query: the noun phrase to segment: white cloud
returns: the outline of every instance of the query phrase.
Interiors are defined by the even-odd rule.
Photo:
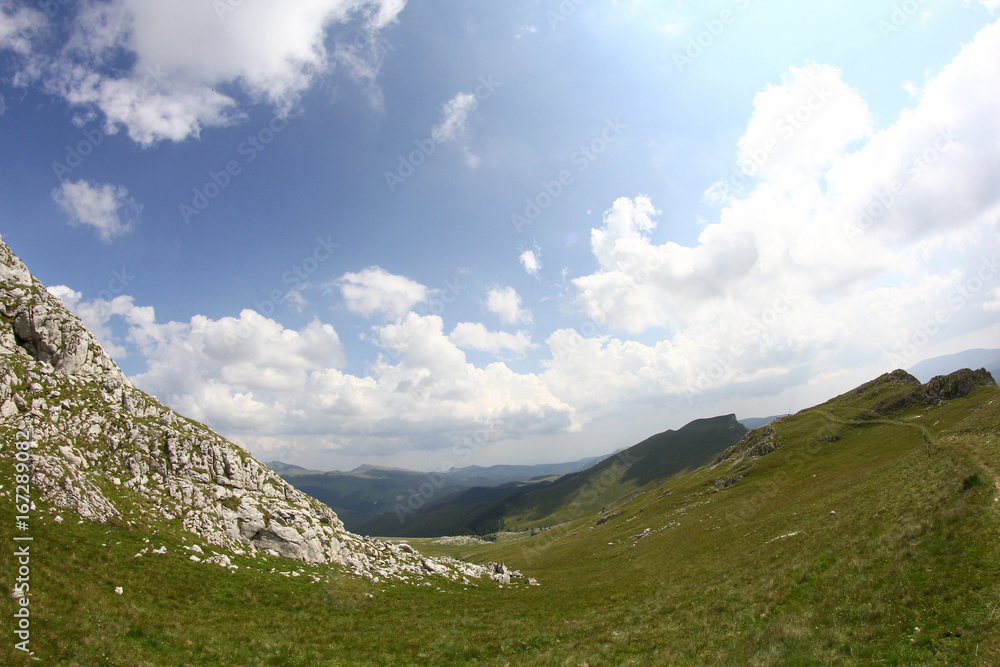
[[[536,253],[532,250],[525,250],[520,256],[519,261],[528,275],[537,276],[541,268],[541,262]]]
[[[992,312],[996,312],[1000,313],[1000,286],[992,290],[991,297],[992,300],[985,302],[983,305],[984,310]]]
[[[473,93],[460,93],[443,105],[439,124],[433,127],[431,133],[432,139],[439,143],[445,143],[460,142],[469,167],[476,168],[480,163],[480,158],[471,153],[468,137],[469,133],[468,122],[471,113],[479,107],[479,99]]]
[[[479,102],[475,95],[470,93],[460,93],[443,105],[442,110],[442,118],[439,124],[432,129],[432,138],[441,143],[453,141],[461,136],[466,130],[469,116],[478,106]]]
[[[202,128],[224,126],[242,117],[235,90],[255,101],[270,103],[280,115],[287,115],[303,93],[339,59],[355,79],[365,79],[371,89],[383,56],[377,34],[395,21],[405,5],[405,0],[306,0],[294,3],[266,0],[235,3],[194,0],[89,0],[81,4],[70,26],[70,36],[64,48],[52,56],[35,55],[24,67],[30,78],[41,78],[45,87],[74,105],[103,113],[109,133],[123,126],[133,140],[145,146],[163,140],[179,141],[199,134]],[[351,46],[338,48],[336,57],[327,51],[327,39],[334,27],[359,21],[358,38]],[[25,52],[24,44],[9,36],[0,38],[0,46]],[[14,34],[10,26],[24,11],[0,21],[0,34]],[[124,54],[134,62],[124,74],[117,67]]]
[[[843,81],[841,70],[830,66],[813,64],[805,67],[793,67],[784,74],[780,85],[771,85],[754,97],[754,111],[744,135],[739,142],[739,166],[745,174],[766,180],[787,179],[794,176],[812,178],[853,142],[872,134],[872,120],[866,101]]]
[[[966,4],[973,2],[980,4],[988,8],[991,12],[1000,9],[1000,0],[965,0]]]
[[[515,334],[504,332],[493,332],[488,330],[485,325],[478,323],[463,322],[458,324],[449,336],[449,340],[458,347],[464,349],[472,349],[490,353],[497,356],[505,351],[509,351],[518,356],[523,356],[527,351],[535,346],[531,341],[530,335],[523,331],[519,331]]]
[[[52,194],[53,198],[68,216],[71,226],[88,225],[95,228],[100,239],[106,244],[130,231],[140,212],[142,207],[129,197],[126,189],[122,186],[102,185],[81,180],[74,182],[65,181]]]
[[[740,148],[743,159],[764,141],[785,108],[797,108],[806,92],[819,85],[838,93],[798,132],[763,161],[753,188],[743,194],[730,194],[716,222],[704,226],[693,245],[654,241],[658,213],[649,197],[617,200],[590,237],[599,270],[572,281],[578,306],[592,321],[583,332],[557,330],[547,341],[552,353],[543,376],[547,386],[585,418],[606,404],[631,404],[661,396],[699,396],[724,389],[761,395],[845,369],[845,364],[907,367],[920,360],[921,350],[995,325],[1000,227],[1000,153],[1000,93],[982,88],[981,81],[1000,78],[1000,23],[988,26],[920,90],[915,105],[882,131],[873,132],[865,102],[830,68],[818,66],[794,70],[759,95]],[[645,334],[643,342],[625,340],[617,332]]]
[[[369,317],[380,314],[390,318],[400,318],[416,304],[426,301],[428,297],[428,289],[423,285],[402,276],[391,274],[379,267],[369,267],[358,273],[347,273],[337,280],[336,284],[341,290],[346,307],[353,312]]]
[[[503,324],[510,325],[521,323],[529,323],[533,320],[530,310],[523,308],[521,298],[513,287],[495,288],[489,291],[485,305],[489,312],[497,316]]]
[[[88,302],[71,289],[59,285],[50,290],[99,334],[107,349],[122,354],[126,343],[139,349],[146,360],[146,370],[132,378],[133,383],[182,413],[255,447],[280,448],[293,441],[303,451],[334,447],[354,456],[371,456],[418,448],[447,449],[476,434],[481,443],[575,429],[578,425],[573,409],[552,395],[537,375],[515,373],[500,362],[479,368],[468,362],[463,352],[444,334],[442,318],[408,313],[398,321],[374,327],[373,342],[385,351],[363,378],[340,370],[345,362],[344,348],[334,328],[317,320],[297,331],[250,310],[216,320],[198,315],[185,322],[158,323],[152,308],[136,307],[131,296]],[[517,350],[523,343],[520,334],[509,338],[489,333],[500,348]],[[115,317],[127,325],[127,334],[116,340],[109,326]]]
[[[31,37],[44,29],[47,23],[45,17],[41,12],[25,7],[21,7],[12,11],[5,7],[0,7],[0,50],[8,49],[23,56],[28,55],[32,50]]]

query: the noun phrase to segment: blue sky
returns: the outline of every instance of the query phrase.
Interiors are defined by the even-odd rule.
[[[886,371],[933,356],[1000,342],[1000,278],[997,274],[1000,158],[1000,36],[996,0],[879,2],[594,2],[583,0],[468,3],[409,0],[110,0],[29,2],[2,0],[0,9],[0,234],[39,278],[90,326],[137,386],[238,441],[260,458],[344,470],[365,462],[430,470],[455,465],[558,461],[605,453],[699,417],[734,412],[746,418],[801,409]]]

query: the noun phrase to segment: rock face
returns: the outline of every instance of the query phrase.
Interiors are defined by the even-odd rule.
[[[768,425],[750,431],[735,445],[727,449],[714,460],[712,465],[717,465],[730,459],[733,466],[748,457],[757,458],[764,456],[780,448],[781,444],[777,437],[777,433],[773,425]],[[723,480],[722,484],[726,489],[739,481],[737,481],[727,484]]]
[[[929,381],[925,388],[926,400],[930,403],[934,403],[962,398],[982,387],[996,387],[997,383],[990,373],[984,369],[975,370],[964,369],[946,376],[938,376]]]
[[[494,576],[494,570],[449,559],[427,559],[405,545],[398,546],[349,533],[331,509],[291,487],[265,465],[203,425],[181,417],[132,385],[83,324],[52,296],[0,239],[0,441],[5,449],[25,434],[31,441],[33,484],[50,505],[77,512],[83,519],[102,522],[118,521],[137,526],[173,523],[208,543],[240,554],[249,549],[312,563],[339,563],[368,578],[406,578],[431,573],[456,580]]]

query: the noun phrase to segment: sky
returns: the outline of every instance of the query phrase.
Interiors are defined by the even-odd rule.
[[[608,453],[693,419],[733,413],[744,419],[797,411],[924,358],[1000,343],[1000,0],[870,0],[655,2],[648,0],[514,0],[502,3],[409,0],[0,0],[0,235],[43,283],[86,323],[137,387],[232,439],[261,459],[342,471],[367,463],[431,471],[463,466],[568,461]]]

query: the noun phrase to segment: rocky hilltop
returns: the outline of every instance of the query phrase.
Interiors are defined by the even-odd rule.
[[[203,425],[180,416],[140,390],[136,389],[77,317],[46,289],[0,239],[0,446],[9,456],[17,439],[30,439],[35,493],[54,508],[74,511],[85,520],[118,523],[140,530],[169,524],[195,535],[208,544],[237,555],[264,553],[312,563],[337,563],[368,579],[409,579],[413,576],[438,575],[455,580],[487,577],[506,583],[520,574],[495,565],[484,567],[444,558],[425,558],[408,546],[391,544],[348,532],[332,509],[293,488],[265,465]],[[217,555],[216,562],[227,566],[227,557]]]

